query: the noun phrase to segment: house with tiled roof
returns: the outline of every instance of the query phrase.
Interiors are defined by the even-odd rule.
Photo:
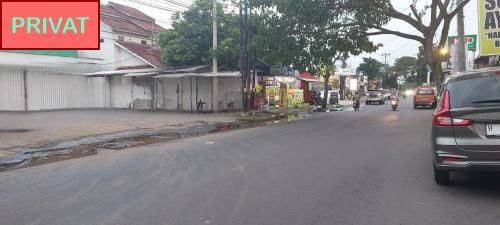
[[[101,38],[102,50],[106,51],[107,42],[113,44],[114,51],[110,52],[104,57],[110,59],[110,55],[114,55],[113,60],[114,64],[113,69],[148,68],[160,68],[164,67],[162,60],[162,52],[155,42],[157,35],[166,29],[156,24],[155,19],[136,9],[131,7],[112,2],[110,2],[106,5],[100,5],[101,15],[101,22],[107,26],[110,30],[101,29],[101,33],[107,33]],[[142,64],[137,62],[137,60],[142,61]]]
[[[203,66],[196,68],[165,68],[162,59],[162,51],[155,42],[157,35],[166,30],[155,23],[155,19],[132,7],[111,2],[100,6],[101,13],[100,30],[100,50],[12,51],[0,51],[0,111],[27,111],[65,109],[100,108],[155,109],[173,111],[202,112],[233,110],[241,109],[242,104],[241,89],[241,79],[239,71],[213,73],[204,71],[209,67]]]

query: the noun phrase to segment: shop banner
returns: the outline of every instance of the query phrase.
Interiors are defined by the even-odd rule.
[[[477,35],[466,35],[465,38],[465,44],[466,44],[469,51],[476,51],[477,47]],[[456,36],[449,36],[447,41],[448,45],[448,49],[451,49],[452,45],[455,45],[459,43],[458,37]]]
[[[480,56],[487,56],[500,54],[500,1],[496,0],[478,0],[479,31],[480,49]]]
[[[0,49],[5,50],[81,50],[85,49],[90,50],[97,50],[100,46],[99,34],[100,30],[99,5],[99,0],[79,0],[75,1],[69,0],[64,1],[58,0],[37,1],[29,0],[0,0],[1,8],[1,40]]]

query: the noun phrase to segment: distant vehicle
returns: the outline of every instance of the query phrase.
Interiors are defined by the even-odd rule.
[[[386,100],[390,100],[392,95],[391,91],[386,89],[382,90],[382,92],[384,96],[384,97]]]
[[[436,94],[433,88],[431,87],[418,87],[415,91],[413,105],[415,109],[420,106],[425,107],[437,108],[436,107],[437,103],[437,99]]]
[[[328,93],[327,98],[327,102],[331,104],[337,104],[340,98],[339,91],[333,90],[329,90]],[[324,92],[325,91],[320,91],[319,96],[320,99],[323,100]]]
[[[446,80],[442,87],[440,94],[441,98],[433,117],[433,123],[431,136],[433,152],[434,176],[437,184],[445,185],[450,183],[449,171],[476,170],[489,170],[500,171],[500,82],[499,69],[494,70],[472,71]]]
[[[385,104],[385,97],[382,92],[381,90],[369,90],[367,94],[366,100],[365,101],[366,105],[371,105],[369,104],[376,103],[381,105]]]
[[[334,105],[339,103],[339,99],[340,95],[338,91],[329,91],[330,96],[329,103]]]

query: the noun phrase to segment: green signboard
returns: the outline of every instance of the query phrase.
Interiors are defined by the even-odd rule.
[[[475,51],[477,48],[477,35],[466,35],[465,38],[465,43],[467,44],[469,52],[470,51]],[[458,44],[458,37],[456,36],[449,36],[447,41],[448,45],[448,49],[450,49],[452,44]]]
[[[67,57],[78,58],[78,52],[75,50],[21,50],[18,50],[14,51],[9,51],[12,52],[21,53],[39,55],[58,56],[63,57]]]

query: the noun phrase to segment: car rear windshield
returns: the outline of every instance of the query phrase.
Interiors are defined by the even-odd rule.
[[[477,78],[460,80],[451,82],[447,85],[447,89],[450,91],[451,103],[452,108],[479,107],[488,106],[496,106],[500,105],[500,76],[493,76],[485,75]]]
[[[435,92],[431,89],[419,89],[415,92],[418,94],[423,95],[433,95],[434,93]]]

